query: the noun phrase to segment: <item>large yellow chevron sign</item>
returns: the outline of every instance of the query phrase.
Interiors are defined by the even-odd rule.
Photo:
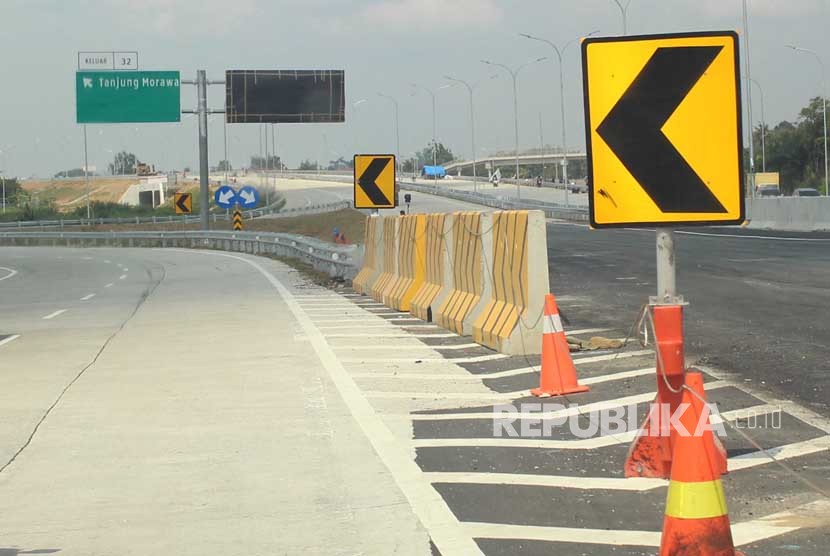
[[[588,164],[590,216],[592,227],[730,224],[741,224],[745,218],[743,186],[741,111],[738,36],[733,32],[679,34],[585,39],[582,46]]]

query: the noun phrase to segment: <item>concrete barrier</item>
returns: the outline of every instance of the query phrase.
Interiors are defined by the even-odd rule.
[[[382,220],[383,269],[378,278],[372,286],[371,294],[374,299],[379,302],[384,302],[384,296],[388,294],[387,290],[390,284],[393,283],[397,276],[397,235],[398,217],[374,217]]]
[[[778,198],[759,198],[747,200],[747,216],[750,228],[768,229],[786,231],[815,231],[830,230],[830,197],[782,197]]]
[[[382,242],[382,221],[380,217],[374,216],[370,216],[366,218],[364,238],[364,253],[363,264],[361,269],[353,281],[353,287],[356,292],[366,295],[370,293],[373,285],[383,271]]]
[[[453,220],[452,235],[452,255],[451,260],[452,286],[445,300],[439,307],[435,315],[435,322],[447,329],[461,335],[472,335],[472,324],[483,308],[482,299],[490,299],[492,286],[485,270],[484,255],[492,250],[491,215],[477,212],[455,213]]]
[[[398,275],[395,281],[391,284],[389,296],[384,301],[387,305],[399,311],[409,311],[411,302],[416,293],[423,283],[425,272],[426,231],[426,216],[422,215],[400,216],[398,239]]]
[[[410,312],[415,316],[425,321],[432,322],[434,314],[445,300],[452,290],[452,275],[451,268],[453,216],[448,214],[431,214],[426,216],[426,234],[425,277],[423,283],[410,304]]]
[[[491,275],[492,293],[473,325],[473,341],[507,354],[514,355],[541,353],[542,319],[545,294],[549,292],[545,216],[542,211],[506,211],[492,213],[492,250],[486,258],[487,264],[485,272]]]

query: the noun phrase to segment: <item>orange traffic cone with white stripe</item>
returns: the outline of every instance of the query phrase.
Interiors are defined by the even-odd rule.
[[[721,479],[721,463],[714,440],[714,435],[707,421],[708,415],[704,403],[703,375],[698,372],[687,372],[681,405],[688,404],[679,421],[683,429],[677,434],[673,452],[671,475],[668,491],[660,551],[660,556],[744,556],[734,548],[726,504]]]
[[[549,397],[589,391],[589,387],[579,385],[564,330],[553,294],[547,294],[545,300],[543,322],[542,357],[540,387],[530,391],[534,396],[543,397]]]

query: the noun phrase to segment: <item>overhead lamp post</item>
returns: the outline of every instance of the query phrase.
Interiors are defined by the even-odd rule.
[[[393,97],[384,93],[378,92],[378,96],[385,98],[389,100],[393,103],[394,109],[395,132],[396,136],[396,151],[395,156],[397,165],[400,155],[400,145],[399,122],[399,105],[397,100]]]
[[[626,0],[624,3],[619,0],[613,0],[618,7],[621,13],[623,29],[623,35],[627,35],[627,11],[630,4],[631,0]]]
[[[480,85],[482,81],[471,84],[464,80],[447,75],[445,75],[444,78],[453,82],[461,84],[467,89],[469,96],[470,125],[471,137],[471,149],[473,160],[473,178],[474,192],[477,192],[477,168],[476,170],[477,161],[475,141],[475,126],[474,103],[474,91],[476,87]],[[490,80],[498,77],[498,74],[489,76]]]
[[[437,132],[436,97],[434,92],[428,88],[414,83],[410,84],[416,89],[420,89],[426,92],[431,96],[432,106],[432,134],[433,156],[433,167],[437,166],[437,141],[436,136]]]
[[[761,101],[761,137],[762,159],[762,172],[766,172],[766,163],[765,140],[765,111],[763,90],[759,83],[754,79],[748,77],[747,79],[750,83],[755,85],[758,89]]]
[[[825,173],[825,195],[830,196],[830,182],[828,179],[828,148],[827,117],[826,94],[827,89],[826,78],[826,70],[824,62],[818,53],[812,50],[791,45],[786,46],[797,52],[810,54],[815,57],[821,67],[822,75],[822,90],[821,94],[823,106],[824,138],[824,151]]]
[[[486,60],[481,60],[482,63],[500,68],[508,72],[512,78],[513,86],[514,114],[515,148],[515,173],[516,181],[517,199],[521,201],[521,195],[519,181],[519,142],[518,119],[518,103],[517,80],[520,71],[529,65],[543,61],[548,57],[541,57],[534,60],[529,61],[521,65],[514,69],[506,65]]]
[[[565,115],[564,70],[563,58],[565,52],[568,47],[580,38],[575,38],[568,41],[560,47],[549,40],[528,34],[520,33],[520,36],[547,44],[552,48],[556,55],[558,62],[559,73],[560,95],[561,129],[563,154],[562,157],[562,178],[565,188],[565,203],[569,208],[569,202],[568,171],[566,121]],[[599,30],[595,30],[584,36],[586,38],[599,33]]]

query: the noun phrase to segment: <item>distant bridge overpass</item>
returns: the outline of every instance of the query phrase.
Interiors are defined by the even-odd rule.
[[[519,154],[519,164],[522,166],[548,164],[560,164],[565,155],[569,161],[587,161],[587,156],[585,152],[570,152],[566,154],[560,153],[546,153],[524,154]],[[515,165],[516,155],[505,155],[501,154],[494,156],[482,156],[477,161],[478,165],[485,164],[489,164],[494,167]],[[459,171],[472,168],[473,161],[455,161],[443,165],[448,173],[456,173]]]

